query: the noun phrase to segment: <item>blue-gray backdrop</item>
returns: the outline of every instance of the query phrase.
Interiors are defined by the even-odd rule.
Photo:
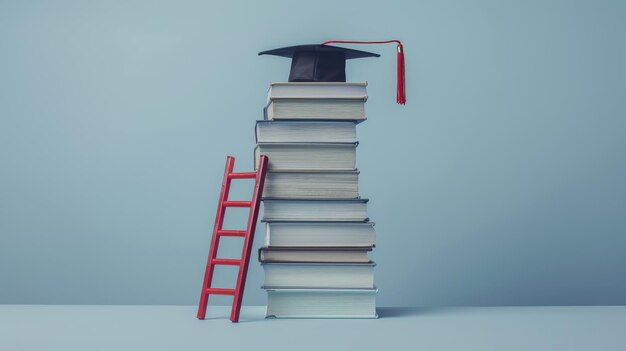
[[[377,222],[376,275],[380,306],[626,304],[626,130],[625,1],[347,1],[319,0],[314,3],[291,1],[73,1],[0,1],[0,303],[45,304],[195,304],[198,297],[226,154],[237,156],[239,170],[251,170],[255,120],[260,118],[269,82],[287,80],[289,60],[257,56],[257,52],[276,47],[335,39],[379,40],[399,37],[406,45],[408,103],[404,108],[395,104],[395,50],[393,46],[367,47],[383,57],[349,63],[349,81],[369,81],[368,121],[359,126],[358,166],[361,171],[361,195],[370,198],[370,217]],[[244,303],[265,304],[261,267],[253,262]],[[219,271],[217,281],[227,286],[232,271]],[[225,247],[223,255],[235,255],[236,243]],[[229,225],[235,226],[242,213],[229,217]],[[235,190],[243,198],[247,185]]]

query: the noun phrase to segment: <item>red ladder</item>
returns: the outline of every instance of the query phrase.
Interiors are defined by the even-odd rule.
[[[197,319],[204,319],[205,317],[209,294],[234,295],[230,319],[234,323],[238,322],[244,290],[246,278],[260,204],[267,167],[268,159],[265,155],[261,155],[257,172],[233,173],[235,157],[229,156],[227,158],[224,176],[222,184],[208,257],[197,315]],[[239,266],[237,281],[235,289],[212,288],[211,284],[215,265],[232,265]],[[222,229],[226,207],[250,207],[250,211],[246,230],[226,230]],[[244,240],[241,259],[232,259],[216,258],[220,237],[244,237]],[[232,179],[255,179],[252,201],[228,201],[228,196]]]

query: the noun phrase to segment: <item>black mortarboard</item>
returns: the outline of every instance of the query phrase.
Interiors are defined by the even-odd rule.
[[[272,55],[285,57],[293,59],[292,60],[288,82],[346,82],[345,65],[347,59],[351,59],[369,57],[379,57],[379,54],[340,47],[326,45],[332,43],[355,44],[376,44],[397,43],[397,95],[396,99],[398,103],[404,105],[406,101],[405,92],[405,75],[404,52],[402,44],[399,40],[376,41],[358,41],[332,40],[319,44],[293,46],[259,52],[259,55]]]
[[[351,49],[325,45],[316,45],[302,45],[287,47],[260,52],[259,55],[265,54],[286,57],[292,59],[289,82],[346,82],[345,66],[346,60],[350,59],[370,57],[378,57],[381,55],[373,53]]]

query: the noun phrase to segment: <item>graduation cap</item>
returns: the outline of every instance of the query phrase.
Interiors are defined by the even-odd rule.
[[[398,47],[397,74],[397,101],[400,105],[405,103],[404,78],[404,60],[402,46],[399,40],[389,40],[391,41],[373,42],[351,41],[328,41],[321,44],[301,45],[286,47],[270,50],[260,52],[259,55],[272,55],[291,58],[291,67],[288,82],[346,82],[346,77],[345,70],[346,60],[353,59],[371,57],[379,57],[379,54],[346,48],[326,45],[332,43],[367,44],[378,44],[396,42]]]

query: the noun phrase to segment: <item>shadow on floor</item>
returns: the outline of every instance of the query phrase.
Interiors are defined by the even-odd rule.
[[[437,314],[443,313],[447,313],[456,309],[452,307],[379,307],[377,311],[379,318],[387,318],[402,317],[415,316]]]

